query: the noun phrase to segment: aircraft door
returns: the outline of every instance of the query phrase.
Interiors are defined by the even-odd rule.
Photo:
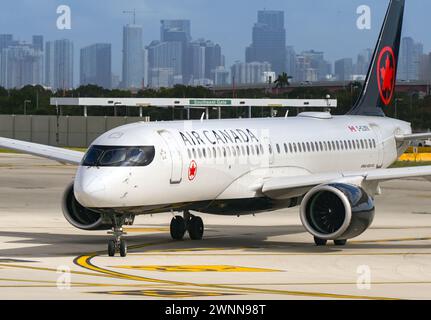
[[[170,155],[171,165],[171,173],[170,184],[177,184],[181,183],[182,179],[182,173],[183,161],[181,151],[178,143],[171,132],[164,130],[158,132],[166,144],[168,149],[168,155]]]
[[[383,136],[381,130],[378,125],[374,124],[371,124],[371,127],[376,137],[376,141],[378,153],[377,168],[381,168],[383,167],[384,155],[384,148],[385,148]]]
[[[274,152],[269,135],[269,134],[263,136],[263,140],[265,152],[266,153],[268,157],[268,161],[269,165],[272,165],[274,162]]]

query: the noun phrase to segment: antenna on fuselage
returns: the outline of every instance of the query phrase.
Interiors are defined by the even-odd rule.
[[[206,114],[204,111],[201,116],[200,120],[202,123],[204,119]]]

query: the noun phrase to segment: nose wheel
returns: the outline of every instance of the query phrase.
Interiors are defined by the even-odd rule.
[[[107,233],[113,235],[113,239],[109,240],[108,245],[108,255],[112,257],[118,252],[122,258],[127,256],[127,241],[121,238],[128,233],[124,232],[122,227],[127,221],[127,217],[119,216],[113,216],[112,219],[113,226],[112,230]]]
[[[190,239],[195,240],[200,240],[203,238],[204,230],[204,225],[203,221],[200,217],[190,214],[188,210],[184,212],[184,217],[180,216],[176,216],[172,218],[170,226],[170,232],[172,239],[177,240],[182,240],[187,230],[188,234],[189,232]]]

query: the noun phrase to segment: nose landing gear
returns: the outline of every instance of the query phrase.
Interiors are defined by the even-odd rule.
[[[172,239],[177,240],[183,240],[186,230],[189,234],[191,240],[200,240],[203,238],[204,230],[204,225],[202,220],[200,217],[192,215],[187,209],[183,215],[184,217],[180,216],[176,216],[172,218],[170,226],[170,232]]]
[[[113,226],[112,230],[107,233],[113,235],[113,239],[109,240],[108,245],[108,256],[115,256],[116,252],[119,252],[121,257],[127,257],[127,243],[125,239],[122,239],[122,236],[126,235],[127,233],[123,231],[122,225],[129,225],[133,224],[134,216],[114,215],[111,218]]]
[[[112,257],[113,256],[114,256],[117,251],[119,252],[121,257],[126,257],[127,253],[127,243],[125,239],[121,239],[122,236],[128,234],[124,232],[122,228],[113,228],[113,230],[107,233],[114,235],[114,239],[109,240],[108,245],[108,255]]]

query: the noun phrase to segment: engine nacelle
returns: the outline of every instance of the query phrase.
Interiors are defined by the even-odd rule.
[[[74,194],[73,183],[69,185],[64,194],[62,202],[62,207],[64,216],[69,223],[75,227],[84,230],[108,230],[112,228],[111,224],[104,221],[101,214],[89,209],[82,206],[76,199]]]
[[[373,199],[360,187],[354,185],[336,184],[322,185],[316,187],[307,193],[302,202],[300,212],[301,221],[308,232],[318,238],[326,240],[347,240],[358,236],[364,232],[371,224],[374,218],[375,209]]]

